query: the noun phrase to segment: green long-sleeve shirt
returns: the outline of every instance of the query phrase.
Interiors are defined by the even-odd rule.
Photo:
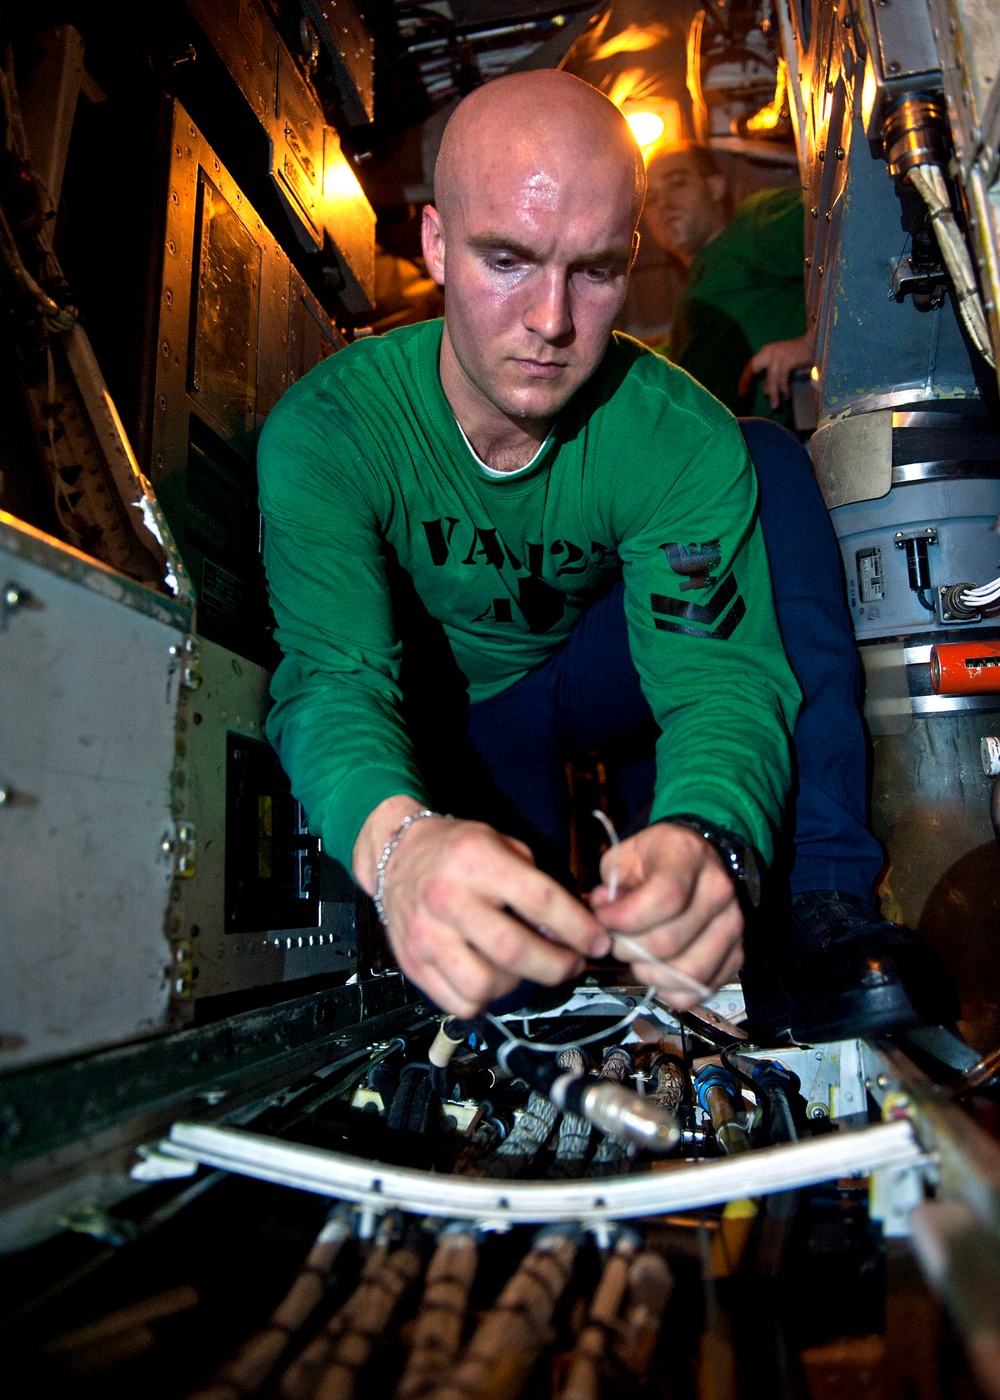
[[[738,830],[768,855],[789,782],[789,742],[799,696],[777,632],[765,552],[756,518],[756,485],[736,421],[686,374],[626,337],[615,336],[596,372],[561,415],[539,456],[523,473],[491,478],[470,450],[443,394],[438,369],[442,322],[429,322],[356,343],[319,365],[285,395],[266,423],[259,451],[260,499],[266,525],[265,560],[283,659],[274,676],[268,733],[327,850],[347,864],[366,815],[383,799],[399,792],[430,801],[401,715],[401,654],[388,575],[398,560],[430,615],[439,620],[473,702],[498,694],[553,654],[617,568],[623,569],[630,645],[645,694],[661,727],[653,818],[687,810]]]
[[[747,363],[765,344],[802,336],[806,329],[804,281],[804,216],[800,189],[777,188],[755,192],[739,206],[725,230],[694,255],[677,322],[666,349],[671,359],[689,372],[735,413],[767,417],[791,425],[791,403],[786,399],[777,410],[772,409],[764,390],[763,376],[757,376],[746,395],[739,395],[740,378]]]

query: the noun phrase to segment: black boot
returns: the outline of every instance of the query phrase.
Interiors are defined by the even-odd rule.
[[[790,1025],[794,1039],[801,1042],[880,1036],[924,1025],[952,1025],[961,1012],[953,983],[936,957],[911,930],[887,921],[853,894],[832,891],[812,891],[794,896],[791,907],[791,962],[784,976],[791,1004]]]

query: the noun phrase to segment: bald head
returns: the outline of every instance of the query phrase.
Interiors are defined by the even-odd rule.
[[[525,188],[533,184],[541,198],[557,183],[598,180],[598,188],[627,204],[634,223],[638,222],[645,193],[645,173],[641,152],[626,121],[612,102],[588,84],[559,70],[537,70],[498,78],[473,92],[458,105],[445,130],[435,169],[435,204],[445,224],[475,189],[491,182],[507,183],[513,176]]]
[[[579,80],[552,69],[498,78],[463,100],[445,130],[435,174],[436,202],[423,212],[422,245],[429,274],[445,291],[445,314],[439,366],[444,392],[468,439],[489,465],[524,465],[533,455],[555,417],[600,364],[625,297],[629,271],[636,252],[645,178],[640,152],[626,122],[609,100]]]

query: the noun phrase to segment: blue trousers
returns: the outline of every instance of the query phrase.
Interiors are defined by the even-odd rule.
[[[778,853],[793,894],[817,889],[846,891],[872,903],[872,885],[882,863],[882,851],[866,826],[867,750],[860,710],[860,664],[846,601],[840,551],[807,454],[792,433],[765,419],[746,419],[740,423],[760,483],[760,520],[771,568],[778,620],[784,646],[805,699],[794,733],[794,777],[789,818],[790,849]],[[630,657],[621,584],[587,609],[564,647],[542,666],[496,697],[469,707],[468,735],[499,791],[526,824],[517,832],[530,841],[542,865],[554,866],[567,845],[569,816],[564,764],[574,753],[620,743],[633,750],[619,770],[625,804],[634,812],[653,797],[652,716]]]

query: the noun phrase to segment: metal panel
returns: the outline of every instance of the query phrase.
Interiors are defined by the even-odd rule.
[[[374,110],[373,75],[374,65],[374,40],[354,0],[301,0],[303,11],[313,23],[331,62],[337,88],[339,104],[349,125],[362,125],[372,121]]]
[[[234,747],[249,754],[250,804],[258,803],[258,790],[266,801],[283,785],[276,758],[264,738],[264,721],[270,705],[268,671],[218,645],[202,640],[199,660],[200,686],[186,694],[180,722],[177,811],[195,829],[194,873],[177,881],[172,920],[175,941],[174,992],[179,1001],[187,1001],[320,974],[357,970],[354,899],[326,901],[317,909],[318,870],[312,871],[312,898],[271,895],[279,874],[277,866],[258,882],[251,882],[261,909],[260,922],[245,916],[246,898],[239,898],[235,886],[243,867],[258,860],[258,839],[246,840],[246,823],[234,819],[233,807]]]
[[[309,292],[300,276],[292,269],[288,297],[289,304],[288,327],[288,357],[287,376],[289,384],[294,383],[318,363],[347,343],[326,316],[315,297]]]
[[[375,214],[364,195],[351,167],[341,151],[339,139],[331,127],[325,129],[323,227],[338,256],[338,264],[345,283],[339,293],[346,310],[355,315],[369,314],[375,306],[374,278]]]
[[[292,337],[298,377],[344,341],[221,162],[178,102],[173,109],[150,452],[155,486],[199,595],[199,629],[207,636],[259,661],[273,658],[263,575],[259,557],[259,521],[254,461],[256,438],[266,416],[288,386]],[[304,337],[301,318],[307,305],[314,333]]]
[[[967,178],[989,125],[988,112],[997,110],[998,84],[1000,77],[1000,41],[995,0],[927,0],[939,55],[952,132],[963,175]],[[997,155],[995,137],[989,137],[983,155],[989,167]]]
[[[892,484],[892,410],[886,409],[837,419],[821,428],[814,434],[811,443],[814,470],[828,509],[856,501],[877,498],[888,494]]]
[[[70,25],[61,25],[35,35],[35,41],[41,50],[40,60],[27,77],[18,76],[18,88],[25,131],[32,159],[33,174],[40,181],[53,209],[58,209],[63,178],[75,111],[85,70],[83,41],[78,31]]]
[[[904,548],[897,536],[934,530],[935,537],[927,555],[933,588],[966,580],[977,582],[997,576],[997,537],[989,528],[1000,510],[1000,481],[993,479],[969,479],[921,481],[897,487],[877,500],[859,501],[834,509],[831,516],[843,557],[850,608],[859,640],[908,635],[939,629],[942,620],[924,608],[910,585]],[[873,590],[866,589],[866,560],[877,560],[878,583]],[[995,626],[995,619],[963,625],[974,629]]]
[[[797,29],[789,7],[778,6],[783,46],[789,67],[806,218],[805,243],[808,322],[814,328],[821,424],[843,415],[892,405],[881,397],[896,393],[900,402],[976,396],[975,380],[952,306],[924,314],[908,299],[901,305],[889,299],[892,275],[909,248],[900,220],[900,207],[882,159],[868,144],[886,100],[937,82],[935,51],[924,8],[895,0],[884,6],[865,0],[830,7],[814,1],[801,7],[809,12],[808,37]]]
[[[924,4],[903,3],[899,0],[863,0],[862,15],[864,26],[872,44],[872,57],[877,61],[881,75],[888,78],[911,78],[915,76],[935,73],[938,67],[938,58],[928,10]]]
[[[375,215],[341,149],[336,133],[326,124],[320,104],[279,34],[261,0],[189,0],[190,8],[265,129],[270,143],[270,176],[282,199],[297,235],[307,251],[332,252],[331,272],[345,310],[354,315],[369,315],[374,306],[374,249]],[[338,35],[353,45],[352,54],[362,41],[342,32],[348,26],[340,22]],[[262,82],[250,57],[261,54],[264,67]]]
[[[282,45],[279,50],[276,104],[270,131],[272,143],[272,175],[284,197],[291,203],[295,214],[318,248],[323,241],[323,150],[325,124],[319,103],[302,80],[294,61],[286,48]]]
[[[170,847],[174,834],[171,793],[182,650],[188,611],[4,516],[0,520],[0,581],[4,606],[0,620],[0,785],[7,797],[0,807],[0,887],[3,891],[4,974],[0,981],[0,1067],[22,1065],[151,1034],[167,1025],[169,949],[164,934],[173,871]]]
[[[941,399],[976,398],[975,378],[952,305],[921,313],[909,297],[901,306],[888,297],[893,271],[908,247],[900,222],[900,207],[882,162],[873,160],[857,119],[846,162],[849,169],[830,223],[833,231],[825,248],[817,239],[813,277],[808,286],[810,315],[816,318],[821,423],[844,413]],[[817,219],[821,229],[830,210],[820,198]],[[879,402],[887,393],[896,397]]]
[[[43,1065],[0,1076],[0,1254],[24,1248],[63,1230],[72,1214],[90,1216],[133,1192],[137,1183],[128,1178],[136,1147],[157,1139],[177,1117],[224,1116],[223,1122],[246,1122],[245,1112],[260,1113],[270,1096],[313,1074],[328,1075],[341,1065],[368,1057],[372,1040],[407,1032],[415,1023],[428,1021],[399,974],[342,986],[270,1007],[237,1014],[204,1026],[76,1058],[66,1063]]]

